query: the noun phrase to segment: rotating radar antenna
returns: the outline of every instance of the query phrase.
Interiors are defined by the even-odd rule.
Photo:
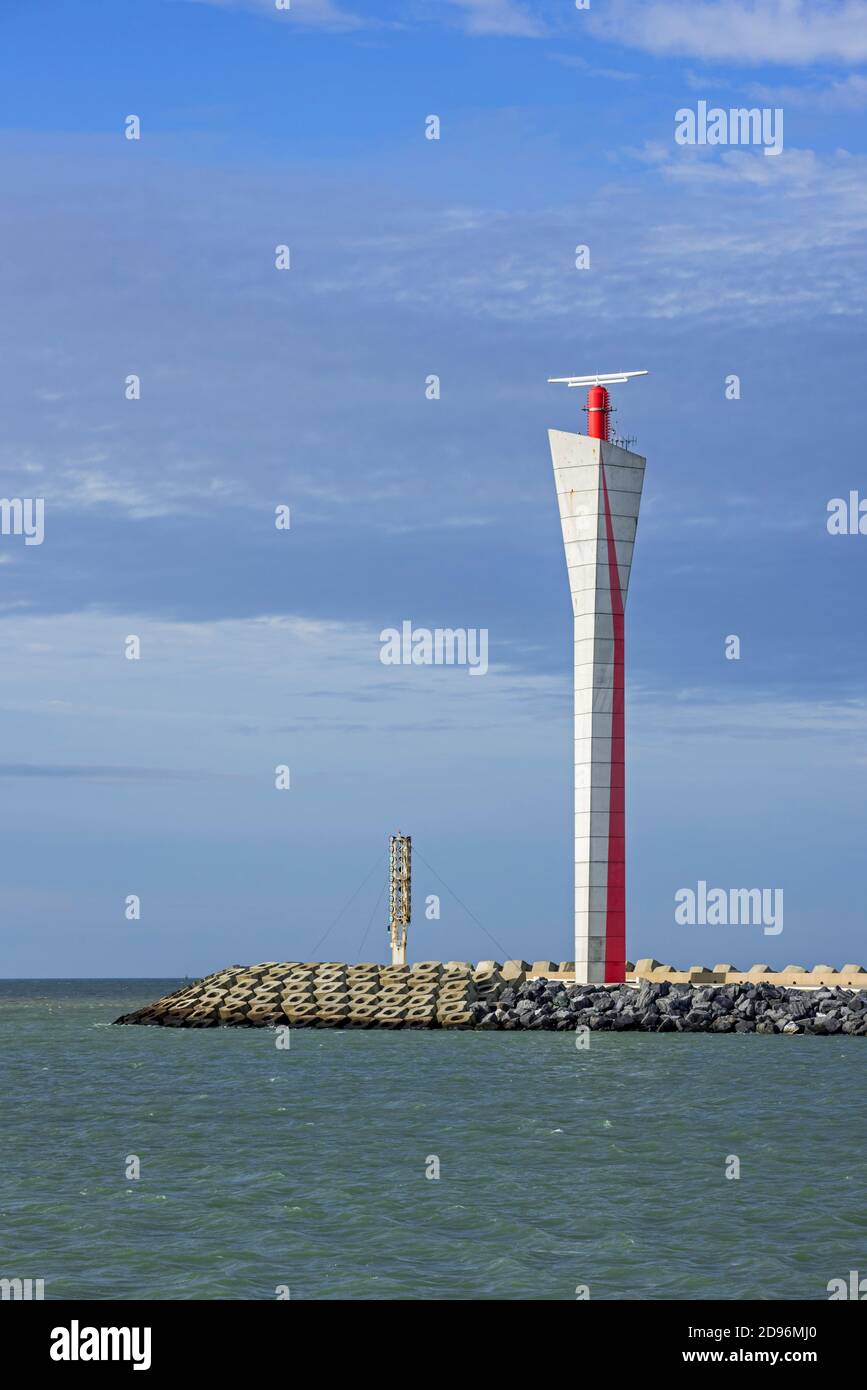
[[[610,404],[609,385],[626,383],[629,379],[649,374],[647,370],[617,372],[606,374],[594,374],[548,379],[549,384],[565,384],[570,387],[588,387],[588,392],[586,409],[588,416],[588,436],[609,441],[609,418],[612,408]]]

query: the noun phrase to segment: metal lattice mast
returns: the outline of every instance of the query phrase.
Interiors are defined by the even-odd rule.
[[[398,834],[390,837],[390,914],[389,927],[393,965],[406,965],[407,929],[411,919],[411,837]]]

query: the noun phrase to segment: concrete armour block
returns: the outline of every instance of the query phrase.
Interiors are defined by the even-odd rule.
[[[384,1024],[397,1025],[402,1023],[406,1015],[406,1009],[398,1006],[391,1006],[380,1009],[377,1016],[380,1024]]]
[[[537,976],[547,976],[551,974],[557,973],[557,966],[552,960],[538,960],[533,962],[530,973]]]
[[[443,983],[439,990],[439,998],[452,997],[476,997],[477,983],[470,979],[465,980],[461,979],[450,983]]]
[[[505,962],[502,968],[502,975],[505,980],[511,981],[520,976],[525,976],[530,967],[528,962],[521,960],[510,960]]]
[[[191,1026],[204,1027],[215,1026],[219,1020],[217,1009],[204,1008],[200,1007],[191,1011],[188,1020]]]
[[[435,1007],[437,1001],[438,995],[436,991],[413,991],[408,995],[407,1007],[416,1010]]]
[[[375,1021],[378,1011],[375,1007],[361,1006],[350,1004],[347,1017],[350,1022],[355,1023],[361,1022],[368,1023]]]
[[[473,1014],[468,1010],[456,1011],[438,1015],[438,1020],[441,1028],[465,1028],[473,1026]]]
[[[479,961],[476,966],[474,973],[486,972],[499,972],[502,968],[500,962],[490,960],[486,961]]]
[[[263,1025],[282,1020],[283,1012],[281,1006],[277,1005],[254,1003],[248,1011],[247,1018],[252,1023]]]
[[[505,983],[499,975],[483,978],[474,980],[475,993],[476,997],[483,1000],[495,998],[500,994],[505,986]]]
[[[313,1018],[318,1012],[318,1007],[313,1002],[301,1002],[297,1003],[281,1001],[281,1006],[283,1015],[290,1020],[300,1018]]]

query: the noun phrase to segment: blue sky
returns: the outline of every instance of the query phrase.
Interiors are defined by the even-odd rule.
[[[2,495],[46,498],[45,544],[0,536],[2,931],[2,975],[196,975],[237,960],[384,957],[386,836],[397,827],[415,837],[415,902],[441,892],[441,920],[416,915],[410,938],[414,958],[571,957],[571,617],[545,428],[581,428],[580,403],[547,376],[645,366],[652,375],[618,392],[619,422],[649,459],[628,612],[629,955],[692,962],[867,962],[861,903],[867,746],[863,605],[867,537],[827,535],[827,501],[867,487],[863,455],[867,21],[863,4],[549,3],[484,0],[357,4],[121,0],[39,5],[7,0],[0,13],[5,69],[0,101],[4,204],[0,219]],[[491,671],[383,668],[378,632],[403,622],[489,629]],[[677,146],[674,112],[697,103],[783,107],[785,151]],[[784,889],[785,931],[676,926],[674,893],[698,883]],[[292,506],[291,532],[273,529],[277,504]],[[274,790],[273,768],[291,766],[292,791]],[[278,243],[291,246],[292,271],[273,269]],[[124,920],[125,896],[141,896],[141,922]],[[127,374],[141,375],[141,401],[123,399]],[[142,661],[123,658],[129,633],[142,637]],[[576,244],[591,246],[591,270],[574,269]],[[367,883],[319,947],[318,942],[368,872]],[[141,117],[141,140],[123,138],[127,115]],[[725,400],[728,374],[741,376],[741,400]],[[425,399],[427,375],[441,376],[441,400]],[[441,117],[440,141],[423,138],[430,113]],[[723,655],[730,633],[741,637],[741,661]]]

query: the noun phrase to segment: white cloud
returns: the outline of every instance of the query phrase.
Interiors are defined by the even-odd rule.
[[[25,742],[13,740],[15,764],[109,768],[147,767],[149,750],[154,750],[153,767],[171,767],[188,774],[211,766],[228,775],[268,775],[270,751],[290,747],[300,759],[328,759],[335,734],[355,736],[359,757],[375,762],[393,737],[432,736],[442,757],[442,733],[457,758],[469,742],[501,753],[510,736],[520,736],[523,748],[552,744],[549,716],[553,710],[569,721],[569,677],[525,672],[494,657],[485,677],[473,679],[465,666],[383,666],[378,625],[274,615],[197,622],[170,622],[134,612],[114,614],[93,610],[77,613],[0,615],[0,637],[10,670],[0,707]],[[141,638],[141,660],[125,660],[124,643],[130,633]],[[393,615],[395,626],[409,616],[399,607]]]
[[[350,31],[364,27],[368,21],[336,4],[334,0],[291,0],[291,8],[278,11],[273,0],[191,0],[191,2],[227,9],[245,9],[259,12],[287,24],[294,24],[300,27],[342,31]]]
[[[243,505],[245,491],[238,483],[193,472],[186,477],[169,474],[160,478],[139,479],[129,473],[119,476],[105,459],[102,466],[82,465],[66,462],[55,465],[51,496],[52,508],[76,510],[115,508],[139,519],[187,513],[200,515],[210,504],[236,502]]]
[[[867,108],[867,76],[857,73],[835,78],[827,77],[815,82],[803,81],[797,84],[774,85],[738,80],[715,73],[689,71],[686,75],[687,86],[706,99],[723,92],[734,93],[733,105],[743,105],[745,101],[757,101],[767,105],[799,108],[813,114],[832,112],[857,112]]]
[[[540,37],[548,31],[545,24],[530,13],[526,7],[513,0],[449,0],[450,5],[462,11],[463,27],[467,33],[482,36]]]
[[[830,766],[863,766],[867,761],[867,698],[852,696],[836,700],[782,695],[777,691],[745,691],[732,696],[701,688],[679,690],[630,687],[630,700],[636,743],[649,750],[658,745],[670,751],[672,737],[708,742],[715,740],[791,744],[796,741],[805,766],[820,763]]]
[[[579,55],[552,53],[548,55],[554,62],[579,72],[582,76],[599,78],[616,81],[631,81],[638,79],[638,73],[612,68],[595,66]]]
[[[867,61],[867,8],[862,0],[654,0],[639,4],[632,0],[620,0],[604,13],[594,14],[591,22],[596,34],[660,55],[687,56],[745,64],[765,63],[798,66],[830,61],[853,65]]]
[[[658,174],[689,196],[690,218],[656,224],[652,232],[664,261],[685,271],[693,257],[706,268],[709,259],[732,257],[733,265],[755,256],[758,272],[754,277],[742,272],[735,290],[743,308],[765,306],[778,313],[783,296],[791,313],[812,304],[838,314],[861,313],[856,285],[862,270],[852,279],[848,272],[867,231],[867,158],[840,150],[830,157],[818,157],[814,151],[790,149],[774,161],[740,150],[727,150],[718,157],[706,158],[701,150],[677,150],[669,159],[654,163]],[[704,273],[694,284],[704,313],[713,313],[712,299],[704,293],[712,288]],[[824,253],[824,274],[815,275],[815,256]],[[743,196],[750,198],[746,217]]]
[[[273,0],[192,0],[192,2],[228,9],[244,9],[271,16],[286,24],[295,24],[300,27],[340,31],[351,31],[366,27],[397,27],[408,23],[399,6],[392,11],[396,18],[356,13],[334,0],[291,0],[291,9],[277,11]],[[467,34],[477,36],[540,37],[549,31],[547,25],[519,0],[444,0],[438,0],[433,7],[433,18],[447,21],[453,18]]]
[[[842,151],[821,158],[811,151],[791,149],[772,161],[744,148],[717,155],[705,150],[672,147],[667,151],[657,148],[648,152],[648,172],[641,192],[614,179],[576,209],[568,205],[504,218],[499,212],[474,210],[472,217],[410,215],[403,223],[403,244],[372,273],[367,262],[367,288],[379,296],[400,297],[406,305],[426,305],[513,323],[556,322],[576,314],[711,322],[737,311],[742,323],[771,314],[777,323],[814,311],[850,316],[862,313],[863,246],[867,229],[867,158]],[[593,251],[596,274],[581,276],[571,267],[576,225]],[[422,262],[428,271],[423,279],[411,271]],[[817,274],[816,257],[822,251],[822,275]],[[456,222],[466,223],[471,230],[455,231]]]
[[[860,74],[852,74],[844,79],[835,80],[823,85],[810,85],[773,87],[755,83],[745,89],[750,99],[777,106],[796,107],[812,112],[859,112],[867,108],[867,76]]]
[[[281,500],[292,503],[294,521],[374,532],[437,531],[445,538],[463,526],[498,525],[521,502],[527,474],[505,470],[495,490],[474,462],[491,448],[487,422],[503,415],[497,391],[526,396],[526,420],[539,408],[535,384],[560,371],[558,336],[580,322],[626,323],[653,343],[668,324],[703,334],[731,325],[783,329],[864,315],[863,283],[867,258],[867,156],[788,149],[775,160],[748,149],[688,149],[657,137],[652,145],[612,158],[608,183],[545,183],[546,206],[508,208],[483,186],[474,201],[433,204],[423,191],[381,185],[373,197],[360,170],[327,187],[303,170],[230,170],[232,204],[222,197],[226,176],[149,159],[133,186],[104,158],[99,191],[83,175],[90,165],[61,147],[51,157],[27,143],[7,151],[7,192],[16,204],[0,238],[4,263],[18,268],[5,301],[7,334],[14,345],[0,389],[5,432],[0,451],[5,495],[44,496],[49,511],[80,512],[98,525],[113,515],[236,520],[246,536]],[[148,266],[157,252],[161,283],[125,274],[93,244],[93,217],[106,218],[120,197],[126,210],[129,255]],[[290,288],[271,272],[268,253],[284,224],[286,199],[293,205],[293,249],[299,250]],[[74,278],[52,257],[51,224],[38,215],[37,188],[49,186],[64,211],[64,239]],[[424,402],[424,377],[445,363],[443,406]],[[133,367],[143,375],[142,401],[124,401],[123,375]],[[573,268],[576,242],[592,245],[591,273]],[[118,304],[130,329],[118,362]],[[432,344],[416,355],[412,336]]]

